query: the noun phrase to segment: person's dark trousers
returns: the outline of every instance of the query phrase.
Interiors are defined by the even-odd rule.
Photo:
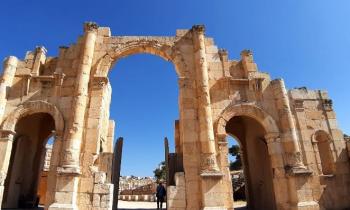
[[[163,210],[162,209],[162,207],[164,200],[165,199],[157,197],[157,209]]]

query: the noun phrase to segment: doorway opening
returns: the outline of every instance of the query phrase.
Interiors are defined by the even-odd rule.
[[[168,137],[171,149],[175,148],[174,132],[175,122],[179,118],[178,109],[178,95],[177,76],[173,64],[153,55],[147,54],[137,54],[135,55],[130,55],[125,58],[118,60],[116,66],[110,72],[108,76],[113,90],[110,109],[110,118],[115,120],[116,124],[115,135],[123,137],[123,152],[121,164],[121,175],[119,183],[119,198],[118,205],[119,209],[156,209],[157,207],[155,194],[158,181],[163,182],[166,189],[165,156],[164,138]],[[164,201],[163,210],[166,206]]]
[[[264,137],[266,134],[264,127],[256,120],[250,117],[244,116],[235,116],[228,121],[226,125],[226,133],[239,142],[239,154],[241,159],[243,172],[241,176],[244,176],[244,185],[245,199],[247,203],[247,209],[253,210],[264,209],[276,209],[275,204],[273,185],[273,177],[270,159],[269,157],[267,145]],[[233,192],[238,194],[238,193],[242,194],[242,192]]]
[[[45,165],[45,157],[47,153],[47,143],[54,140],[53,134],[55,129],[55,122],[51,115],[46,113],[36,113],[20,118],[15,127],[15,134],[12,148],[8,173],[5,182],[5,186],[2,209],[15,209],[38,208],[41,204],[45,205],[46,187],[45,180],[43,180],[43,172]]]

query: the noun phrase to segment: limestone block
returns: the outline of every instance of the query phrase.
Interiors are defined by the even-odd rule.
[[[93,194],[93,206],[96,207],[100,207],[101,200],[101,196],[98,194]]]
[[[335,119],[329,119],[328,121],[331,129],[337,129],[338,127],[337,120]]]
[[[58,203],[72,203],[74,196],[73,197],[73,192],[56,192],[55,195],[55,202]]]
[[[187,199],[185,197],[185,189],[184,187],[168,186],[167,189],[167,196],[168,200],[183,200]]]
[[[206,46],[206,53],[210,54],[211,53],[218,53],[218,47],[214,45],[210,45]]]
[[[208,46],[213,46],[214,44],[214,40],[215,39],[206,37],[204,41],[205,41],[205,45]]]
[[[113,184],[95,184],[94,187],[93,193],[104,194],[108,194],[112,192],[113,192]]]
[[[186,200],[184,199],[182,200],[168,200],[168,206],[170,206],[170,208],[181,208],[185,209],[186,207]]]
[[[89,118],[88,117],[87,124],[87,128],[99,128],[101,126],[100,121],[99,119]]]
[[[268,151],[270,155],[275,154],[282,154],[283,152],[282,146],[280,142],[271,142],[273,143],[269,143],[268,146]]]
[[[79,193],[78,196],[78,201],[79,205],[90,206],[92,205],[90,195],[87,193]]]
[[[185,177],[184,172],[179,172],[175,173],[175,185],[178,187],[184,187],[185,185]]]
[[[94,182],[93,178],[81,178],[80,181],[79,192],[93,193],[91,192],[93,192]]]
[[[97,184],[101,184],[105,183],[106,179],[106,173],[102,172],[96,172],[95,174],[94,183]]]
[[[108,195],[102,195],[101,198],[101,207],[104,208],[111,208],[112,206],[112,202],[113,202],[112,198],[112,194]]]
[[[75,180],[68,176],[61,176],[57,181],[56,188],[60,190],[60,192],[72,192],[75,187],[75,182],[76,184]]]
[[[209,54],[206,54],[207,62],[221,62],[220,57],[217,53],[213,53]]]

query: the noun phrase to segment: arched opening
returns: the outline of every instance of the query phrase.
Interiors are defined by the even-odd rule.
[[[233,198],[235,206],[236,207],[246,206],[246,189],[245,178],[243,168],[243,157],[242,147],[239,140],[231,134],[227,137],[229,152],[228,150],[229,156],[229,167],[231,178],[233,194]]]
[[[264,138],[266,134],[266,130],[258,121],[251,117],[243,116],[235,116],[228,121],[225,128],[227,134],[235,138],[239,142],[241,154],[245,184],[245,196],[247,203],[247,208],[255,210],[260,209],[276,209],[275,204],[273,185],[273,177],[270,159],[266,142]]]
[[[331,139],[327,133],[323,131],[317,131],[314,136],[314,143],[316,143],[317,147],[314,147],[317,161],[317,164],[320,172],[324,175],[332,175],[334,171],[334,164],[330,142],[331,144]]]
[[[113,90],[110,109],[110,118],[115,120],[116,125],[115,132],[116,136],[122,136],[124,140],[119,189],[120,194],[118,203],[118,207],[122,209],[128,209],[147,208],[156,209],[157,205],[154,196],[158,179],[164,182],[167,180],[164,174],[159,177],[155,177],[154,171],[158,169],[165,170],[159,164],[165,160],[164,142],[163,141],[166,136],[169,140],[169,147],[172,152],[175,148],[175,121],[179,119],[178,104],[178,97],[177,76],[172,63],[166,61],[158,56],[147,54],[143,54],[148,52],[131,51],[134,52],[126,55],[123,54],[122,59],[118,59],[115,66],[109,73],[108,77]],[[162,207],[165,208],[165,202]]]
[[[18,120],[15,126],[15,133],[11,154],[8,172],[5,182],[4,196],[3,198],[2,209],[14,209],[18,208],[22,209],[39,207],[40,200],[45,203],[45,193],[39,191],[42,172],[44,168],[45,164],[46,146],[50,136],[51,136],[55,130],[55,121],[51,115],[47,113],[34,113],[23,117]]]

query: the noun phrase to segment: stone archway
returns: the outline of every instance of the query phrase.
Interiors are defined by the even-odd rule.
[[[55,105],[52,104],[45,101],[30,101],[24,103],[20,105],[7,116],[2,125],[1,128],[4,131],[14,131],[16,124],[20,118],[36,113],[47,113],[51,115],[55,121],[56,134],[60,135],[63,133],[64,129],[64,119],[62,114]]]
[[[118,40],[116,45],[111,47],[97,62],[91,73],[96,77],[107,77],[110,70],[117,61],[122,58],[135,54],[142,54],[142,53],[155,55],[173,63],[175,67],[176,72],[179,78],[184,78],[189,77],[189,72],[185,63],[183,55],[176,49],[176,44],[175,39],[169,39],[159,38],[139,40],[126,37],[126,38]]]
[[[112,67],[120,60],[136,54],[148,54],[156,56],[154,57],[159,57],[173,64],[177,78],[179,82],[176,87],[179,91],[179,94],[176,105],[181,102],[180,98],[184,95],[182,91],[190,91],[187,89],[192,87],[185,84],[191,83],[194,78],[186,75],[187,69],[181,54],[177,52],[173,42],[168,40],[154,38],[156,39],[138,40],[139,39],[130,40],[123,44],[116,44],[116,46],[109,50],[108,53],[101,57],[101,59],[97,61],[91,72],[92,84],[96,84],[89,89],[93,94],[92,100],[96,100],[94,98],[97,92],[103,93],[104,90],[111,89],[111,84],[109,83],[111,75],[108,72],[118,70]],[[182,159],[182,144],[179,139],[174,144],[179,155]],[[184,112],[181,112],[181,106],[176,106],[179,110],[179,118],[175,118],[173,123],[183,118]],[[173,194],[186,194],[185,189],[181,187],[181,191]],[[174,184],[172,183],[167,186],[176,191]],[[93,107],[89,107],[88,114],[93,111]],[[106,94],[108,98],[112,97],[110,92]],[[182,161],[179,165],[183,166]],[[184,180],[181,184],[185,185]],[[182,179],[184,176],[182,172]],[[119,199],[116,196],[115,199]],[[151,80],[150,82],[155,82]]]
[[[263,110],[253,104],[240,104],[238,105],[231,105],[224,110],[217,122],[215,130],[220,150],[219,154],[221,162],[222,171],[230,172],[227,168],[229,165],[227,162],[227,136],[232,136],[239,142],[241,149],[241,154],[246,185],[246,195],[248,207],[250,209],[277,209],[275,194],[276,190],[274,185],[273,164],[271,155],[270,136],[273,135],[275,139],[279,134],[278,128],[273,118]],[[232,196],[231,179],[230,181],[225,182],[231,186],[225,187],[230,191]],[[230,177],[229,173],[227,177]]]
[[[33,201],[36,195],[42,167],[46,142],[49,136],[54,136],[55,140],[53,146],[48,175],[48,184],[46,187],[46,205],[51,202],[55,188],[56,182],[56,170],[59,163],[59,154],[62,142],[61,138],[64,131],[64,120],[62,115],[55,105],[49,103],[44,101],[29,101],[20,105],[7,116],[1,127],[1,133],[4,138],[1,142],[0,148],[3,152],[1,155],[2,160],[1,171],[2,176],[1,183],[2,192],[1,195],[1,201],[7,203],[6,207],[16,208],[23,204],[27,198],[18,192],[27,192],[28,196],[33,196]],[[29,167],[26,177],[31,177],[29,181],[19,177],[23,168]],[[26,159],[30,160],[32,157],[33,167],[25,166],[21,166]],[[31,150],[36,151],[30,157],[26,155]],[[26,134],[33,135],[37,132],[36,140]],[[16,187],[19,182],[23,189]],[[12,176],[12,171],[17,177]],[[22,152],[23,149],[28,152]],[[29,143],[33,141],[37,143]],[[21,199],[22,204],[19,204]],[[17,165],[13,168],[14,164]],[[32,130],[33,128],[37,131]],[[8,196],[6,195],[12,193]]]

